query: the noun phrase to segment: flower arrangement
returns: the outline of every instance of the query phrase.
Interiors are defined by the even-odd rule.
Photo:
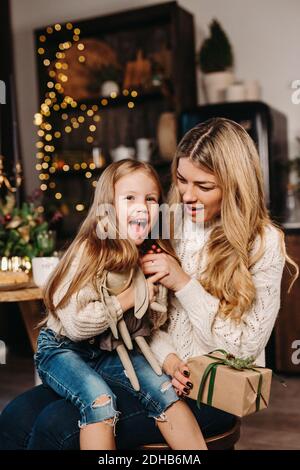
[[[40,195],[36,190],[32,197],[20,207],[16,207],[16,200],[14,194],[10,193],[6,195],[5,200],[0,200],[0,257],[27,257],[30,259],[37,256],[51,256],[55,249],[55,240],[54,233],[51,229],[52,225],[62,217],[61,213],[56,212],[48,223],[45,219],[44,208],[38,202]]]

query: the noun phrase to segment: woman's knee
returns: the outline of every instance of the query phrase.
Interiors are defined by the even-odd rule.
[[[0,416],[0,450],[22,450],[26,449],[28,440],[30,436],[31,430],[31,426],[30,422],[26,418],[26,409],[25,411],[25,415],[21,413],[21,408],[19,407],[19,403],[14,400],[13,402],[9,403],[3,411]],[[15,426],[16,421],[19,425]]]
[[[39,414],[45,406],[59,398],[56,394],[46,387],[42,386],[38,386],[22,394],[17,397],[7,405],[0,416],[0,434],[1,448],[20,449],[24,449],[27,447],[34,424]]]
[[[35,450],[74,450],[79,449],[79,431],[78,422],[80,418],[79,410],[72,404],[63,399],[61,399],[56,402],[49,405],[40,413],[34,425],[28,444],[28,449]]]
[[[201,429],[205,437],[210,437],[217,434],[220,434],[229,430],[233,426],[236,421],[236,417],[226,412],[210,406],[205,404],[201,405],[200,410],[197,406],[196,401],[187,398],[187,403],[194,414]]]

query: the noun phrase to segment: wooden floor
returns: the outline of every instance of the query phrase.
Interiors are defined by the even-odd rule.
[[[241,438],[236,448],[242,450],[300,450],[300,376],[284,377],[287,385],[287,389],[275,378],[273,378],[270,403],[268,408],[256,414],[243,418],[241,430]]]
[[[273,381],[270,405],[268,409],[264,410],[257,414],[252,415],[243,419],[242,423],[241,438],[236,448],[242,450],[296,450],[300,450],[300,377],[285,377],[287,388],[284,388],[275,378]],[[8,357],[6,365],[0,365],[0,410],[2,410],[7,403],[16,396],[34,385],[34,373],[31,357],[17,357]]]

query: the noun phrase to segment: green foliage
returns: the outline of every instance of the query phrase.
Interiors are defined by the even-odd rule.
[[[15,200],[14,195],[10,194],[6,196],[5,201],[0,201],[0,257],[4,256],[8,257],[12,256],[27,257],[32,258],[36,256],[48,256],[52,254],[55,248],[53,237],[49,237],[50,232],[48,224],[45,220],[39,208],[32,202],[24,202],[20,208],[15,207]],[[48,239],[48,243],[44,242]]]
[[[199,62],[201,70],[205,73],[209,73],[223,71],[227,70],[233,66],[233,55],[231,45],[228,38],[226,34],[217,20],[213,20],[210,26],[210,37],[205,39],[200,50],[199,55]]]

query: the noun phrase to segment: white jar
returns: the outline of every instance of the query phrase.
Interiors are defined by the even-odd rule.
[[[150,161],[153,150],[153,148],[154,144],[153,139],[145,138],[140,138],[136,140],[137,158],[138,161],[146,162]]]
[[[39,287],[43,287],[46,283],[52,273],[59,262],[59,257],[34,257],[32,260],[32,271],[34,283]]]
[[[111,80],[104,81],[101,87],[101,95],[104,97],[109,97],[113,93],[119,94],[120,88],[119,90],[119,85],[115,82]]]

